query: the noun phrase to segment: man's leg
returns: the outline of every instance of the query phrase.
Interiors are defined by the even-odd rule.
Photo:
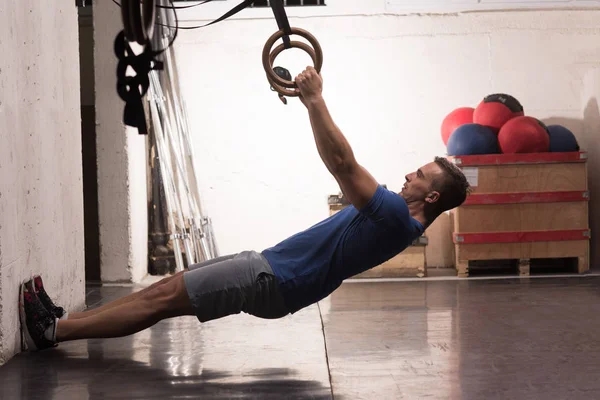
[[[106,338],[119,337],[134,334],[155,324],[163,319],[186,315],[195,315],[189,299],[182,274],[179,274],[167,283],[160,285],[129,303],[114,307],[98,314],[74,320],[59,320],[43,307],[40,301],[35,295],[31,283],[25,283],[22,288],[21,313],[21,322],[25,339],[30,350],[37,350],[55,346],[60,341],[65,341],[90,338]]]
[[[167,282],[126,303],[118,305],[91,316],[73,320],[58,320],[46,309],[35,294],[31,281],[22,285],[21,307],[21,323],[28,348],[32,350],[54,347],[58,342],[78,339],[119,337],[136,333],[153,325],[163,319],[186,315],[194,315],[202,322],[208,321],[243,312],[263,318],[280,318],[288,314],[287,308],[279,291],[278,283],[268,262],[260,254],[253,252],[243,252],[239,257],[206,267],[179,274]]]
[[[130,302],[144,295],[155,288],[159,286],[167,283],[179,275],[187,271],[188,271],[187,267],[184,271],[179,272],[172,276],[163,279],[139,291],[123,297],[99,307],[81,312],[68,313],[68,319],[71,320],[89,317],[110,309]],[[236,254],[232,254],[215,258],[196,264],[190,265],[189,270],[192,270],[201,268],[215,264],[220,262],[229,260],[234,258]]]
[[[59,320],[56,330],[56,342],[62,342],[72,340],[92,338],[110,338],[130,335],[150,327],[163,319],[187,315],[194,315],[194,310],[190,302],[184,282],[183,274],[179,273],[166,283],[158,286],[126,304],[122,304],[95,315],[76,320]]]
[[[126,304],[143,296],[156,288],[169,282],[185,272],[186,270],[179,272],[172,276],[164,278],[157,282],[141,290],[115,300],[99,307],[81,312],[68,313],[68,319],[72,320],[84,318],[92,316],[121,305]]]

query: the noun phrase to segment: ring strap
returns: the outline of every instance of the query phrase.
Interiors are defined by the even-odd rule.
[[[286,50],[291,48],[290,40],[289,36],[292,35],[292,31],[289,22],[283,3],[283,0],[270,0],[270,4],[272,9],[279,28],[281,30],[285,33],[282,37]]]

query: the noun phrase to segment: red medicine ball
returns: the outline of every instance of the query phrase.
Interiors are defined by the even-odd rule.
[[[546,127],[543,123],[535,118],[526,116],[520,116],[512,119],[505,124],[501,129],[498,135],[498,140],[501,151],[506,154],[523,153],[531,153],[548,152],[550,145],[550,137]]]
[[[523,107],[517,99],[510,95],[500,93],[502,94],[492,94],[485,97],[475,110],[473,118],[474,123],[480,124],[488,127],[497,133],[498,133],[504,124],[514,117],[524,115]]]
[[[459,127],[463,125],[473,123],[473,118],[474,108],[470,107],[462,107],[454,110],[444,118],[441,128],[441,134],[444,144],[447,145],[449,138],[454,131]]]

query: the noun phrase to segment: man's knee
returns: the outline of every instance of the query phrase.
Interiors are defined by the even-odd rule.
[[[174,275],[165,277],[158,281],[150,285],[150,286],[146,289],[151,290],[157,287],[164,285],[168,283],[182,274],[187,271],[187,269],[183,269],[185,270],[178,272]]]
[[[161,318],[167,318],[179,315],[185,315],[192,311],[191,306],[185,285],[182,272],[174,276],[169,278],[169,281],[155,287],[144,295],[143,300],[148,302],[148,306],[152,308]]]

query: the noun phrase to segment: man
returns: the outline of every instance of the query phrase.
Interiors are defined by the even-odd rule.
[[[21,323],[29,349],[42,349],[55,346],[60,342],[79,339],[120,337],[139,332],[166,318],[193,315],[203,322],[242,312],[262,318],[280,318],[295,312],[328,296],[346,279],[382,263],[404,250],[443,212],[459,206],[466,198],[469,185],[460,170],[445,159],[439,158],[408,175],[399,195],[383,188],[357,161],[349,144],[330,116],[322,95],[322,79],[313,67],[309,67],[296,78],[300,99],[307,108],[319,154],[352,206],[260,253],[247,251],[194,265],[145,289],[98,308],[84,312],[67,314],[60,307],[56,307],[45,293],[40,277],[23,284],[21,290]]]

